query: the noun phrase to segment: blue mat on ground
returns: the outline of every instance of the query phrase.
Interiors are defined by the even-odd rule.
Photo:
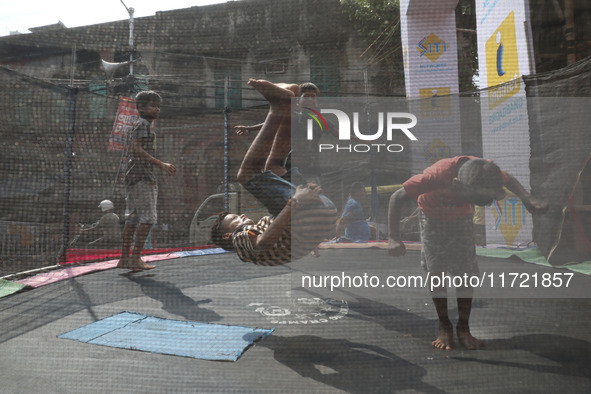
[[[186,251],[182,251],[176,252],[173,254],[177,257],[185,257],[200,256],[213,254],[230,253],[222,248],[211,248],[207,249],[201,249]]]
[[[134,312],[122,312],[106,319],[100,320],[58,336],[58,338],[69,339],[92,344],[164,354],[196,358],[207,360],[236,361],[254,343],[267,337],[274,329],[267,329],[204,323],[200,322],[172,320],[154,317]]]

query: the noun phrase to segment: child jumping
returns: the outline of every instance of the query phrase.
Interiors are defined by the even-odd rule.
[[[389,254],[393,257],[405,255],[406,249],[401,240],[399,226],[402,206],[406,202],[416,198],[420,209],[419,218],[422,245],[421,256],[421,266],[432,275],[478,275],[479,270],[476,258],[473,225],[473,205],[484,206],[505,197],[504,186],[522,200],[526,208],[533,214],[547,212],[548,204],[531,196],[513,176],[500,170],[498,166],[491,161],[469,156],[459,156],[454,158],[442,159],[403,183],[403,187],[390,197],[388,217],[389,229]],[[461,287],[456,290],[458,314],[456,329],[458,339],[468,349],[477,349],[483,346],[483,342],[471,335],[469,324],[473,294],[472,287]],[[431,294],[439,320],[439,335],[432,343],[435,348],[449,350],[453,348],[453,327],[448,315],[447,288],[442,286],[432,290]]]
[[[140,257],[147,237],[153,224],[157,223],[157,200],[158,188],[155,167],[162,169],[169,175],[175,175],[176,167],[169,163],[165,163],[154,157],[156,134],[151,128],[151,123],[159,117],[160,111],[161,98],[159,94],[153,91],[142,91],[136,95],[136,106],[140,116],[126,140],[127,158],[127,166],[124,181],[126,188],[126,201],[125,224],[122,234],[122,246],[121,257],[116,268],[130,269],[135,272],[156,268],[144,262]],[[133,242],[134,246],[130,257],[130,250]]]
[[[291,98],[299,95],[299,85],[275,84],[268,81],[251,79],[248,84],[254,88],[269,101],[270,107],[267,117],[260,130],[246,154],[237,175],[237,180],[266,207],[271,215],[263,218],[256,224],[244,215],[221,212],[212,228],[212,241],[227,250],[236,251],[241,260],[261,265],[278,265],[287,263],[305,256],[316,249],[319,243],[328,238],[335,225],[337,212],[333,203],[324,195],[319,185],[307,183],[295,168],[288,170],[281,166],[288,154],[291,131]]]

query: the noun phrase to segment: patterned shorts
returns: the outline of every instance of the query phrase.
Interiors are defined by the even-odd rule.
[[[126,186],[126,200],[125,223],[128,224],[157,224],[157,200],[158,188],[157,184],[153,184],[145,182],[138,182],[134,184]]]
[[[474,275],[479,275],[479,270],[476,258],[472,215],[449,221],[444,221],[432,219],[428,217],[420,210],[419,217],[420,232],[422,244],[421,257],[421,266],[428,272],[435,274],[440,274],[443,272],[452,275],[461,275],[465,274]]]
[[[281,177],[270,171],[267,171],[260,174],[256,175],[243,185],[247,191],[248,191],[264,205],[272,216],[276,216],[283,210],[289,199],[295,192],[298,185],[306,185],[307,181],[296,168],[292,168],[287,174]],[[323,203],[319,206],[329,209],[335,209],[334,203],[321,193],[320,198]]]

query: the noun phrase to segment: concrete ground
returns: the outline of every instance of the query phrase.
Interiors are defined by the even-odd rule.
[[[159,261],[156,270],[133,274],[114,269],[73,278],[0,299],[0,393],[132,393],[266,392],[271,393],[313,392],[484,393],[591,392],[591,342],[589,338],[591,323],[591,298],[551,298],[525,293],[506,298],[494,297],[475,299],[471,323],[473,334],[487,342],[482,350],[470,351],[457,344],[452,351],[435,350],[431,345],[437,330],[437,319],[426,289],[361,286],[332,289],[311,282],[302,288],[302,276],[309,275],[319,278],[348,276],[360,281],[364,274],[384,280],[388,275],[425,275],[418,266],[419,253],[411,250],[402,258],[393,260],[382,250],[323,249],[319,258],[309,257],[286,266],[267,268],[240,262],[234,253]],[[270,336],[246,351],[237,362],[218,362],[99,346],[56,338],[60,334],[121,312],[132,311],[165,318],[276,329]],[[515,260],[480,258],[481,272],[495,268],[523,272],[564,272]],[[574,277],[588,289],[591,279],[577,273]],[[457,314],[454,306],[451,315],[454,320]]]

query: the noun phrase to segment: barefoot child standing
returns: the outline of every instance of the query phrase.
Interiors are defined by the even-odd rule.
[[[125,226],[122,235],[122,248],[121,257],[117,267],[130,269],[135,272],[156,268],[144,262],[141,258],[141,253],[150,230],[157,221],[157,211],[156,207],[158,190],[155,168],[158,167],[169,175],[174,175],[176,171],[176,166],[163,162],[154,157],[156,134],[151,128],[152,122],[159,117],[160,111],[161,98],[159,94],[153,91],[142,91],[136,95],[136,104],[140,117],[129,134],[126,141],[127,157],[127,168],[125,173],[126,199]],[[131,257],[130,252],[135,235],[135,241]]]
[[[504,186],[522,200],[531,214],[547,212],[548,204],[532,197],[514,177],[502,171],[493,162],[469,156],[459,156],[454,158],[442,159],[405,182],[402,187],[390,197],[388,218],[389,228],[389,255],[394,257],[404,255],[407,250],[401,240],[399,227],[402,205],[411,199],[416,199],[420,209],[419,218],[422,245],[421,256],[421,265],[431,276],[448,275],[478,275],[478,265],[476,258],[473,225],[473,205],[483,206],[504,198]],[[472,287],[461,287],[456,289],[458,312],[458,321],[456,327],[456,333],[459,340],[467,349],[477,349],[483,346],[483,342],[471,335],[469,324],[473,295]],[[439,320],[439,334],[432,344],[435,348],[451,350],[453,342],[453,327],[448,315],[447,287],[441,286],[432,289],[431,294]]]

